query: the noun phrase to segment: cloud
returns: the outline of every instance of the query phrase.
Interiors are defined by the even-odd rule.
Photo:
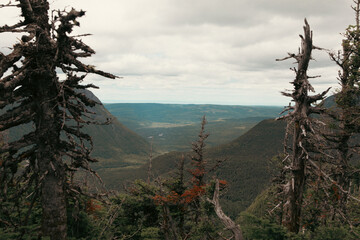
[[[254,0],[181,0],[108,0],[104,1],[86,0],[52,0],[52,8],[68,9],[72,6],[86,11],[86,16],[80,19],[81,27],[73,34],[90,33],[94,35],[82,39],[96,50],[97,54],[85,61],[103,70],[111,72],[124,78],[117,80],[109,80],[94,76],[90,76],[87,81],[95,82],[101,88],[95,92],[100,99],[107,102],[170,102],[236,104],[285,105],[290,101],[279,93],[290,86],[294,74],[289,69],[294,61],[275,62],[275,58],[283,58],[289,52],[297,52],[300,42],[298,35],[302,33],[303,19],[307,18],[314,32],[314,45],[329,49],[339,49],[342,37],[339,33],[344,32],[346,27],[354,21],[354,15],[350,7],[353,1],[325,0]],[[321,91],[329,85],[336,86],[337,69],[325,53],[316,51],[313,55],[317,61],[310,64],[310,73],[323,76],[313,80],[313,85]],[[19,13],[7,13],[3,19],[10,22],[15,21]],[[15,38],[2,38],[1,47],[10,44]]]

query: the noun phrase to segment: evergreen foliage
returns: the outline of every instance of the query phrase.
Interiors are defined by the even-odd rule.
[[[258,240],[283,240],[287,239],[287,232],[285,228],[267,219],[257,217],[248,213],[242,213],[237,220],[240,224],[244,233],[245,239]]]
[[[84,16],[85,12],[72,9],[68,11],[58,11],[53,13],[53,20],[49,15],[49,2],[45,0],[11,0],[6,4],[1,4],[0,8],[15,7],[20,9],[22,18],[17,24],[0,26],[0,33],[22,33],[21,39],[14,44],[9,54],[0,53],[0,124],[0,131],[4,131],[20,125],[29,124],[34,126],[30,132],[0,147],[0,154],[5,154],[0,168],[0,206],[2,211],[10,212],[5,203],[12,201],[18,204],[30,196],[31,202],[28,213],[18,217],[25,217],[22,221],[27,222],[33,206],[37,198],[41,199],[42,220],[41,225],[41,235],[53,239],[67,239],[67,208],[66,203],[69,198],[80,195],[82,191],[80,187],[72,181],[73,174],[80,168],[94,173],[88,163],[97,161],[90,156],[93,144],[92,138],[82,130],[82,126],[98,122],[91,117],[93,113],[89,109],[99,103],[85,96],[82,90],[96,86],[91,84],[85,85],[81,84],[87,74],[92,73],[115,79],[114,75],[98,70],[93,66],[82,63],[79,59],[91,56],[95,51],[85,44],[77,37],[71,36],[74,27],[79,26],[78,18]],[[59,79],[56,71],[61,71],[64,75],[64,79]],[[9,187],[16,192],[8,194]],[[24,196],[31,189],[31,195]],[[14,226],[19,228],[24,225]]]

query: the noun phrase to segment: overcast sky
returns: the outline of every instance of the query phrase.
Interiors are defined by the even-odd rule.
[[[289,51],[296,53],[300,43],[299,33],[302,33],[303,20],[305,16],[314,32],[313,44],[323,48],[340,50],[342,34],[348,25],[354,23],[354,15],[351,8],[352,0],[129,0],[50,0],[53,8],[68,9],[72,6],[86,11],[86,16],[80,19],[81,26],[75,33],[90,33],[94,35],[82,39],[98,53],[85,61],[100,69],[123,77],[122,79],[110,80],[95,76],[89,76],[86,81],[95,83],[100,89],[93,92],[104,102],[146,102],[169,103],[200,103],[250,105],[287,105],[290,98],[283,97],[279,92],[292,87],[289,83],[295,75],[288,68],[295,66],[292,60],[277,63],[274,59],[285,57]],[[322,75],[322,77],[311,81],[318,93],[330,86],[338,87],[336,78],[338,69],[324,52],[316,51],[312,56],[317,60],[310,64],[310,75]],[[0,24],[17,22],[19,13],[15,9],[0,9]],[[3,35],[0,39],[0,51],[11,45],[16,39]],[[0,0],[0,3],[9,1]]]

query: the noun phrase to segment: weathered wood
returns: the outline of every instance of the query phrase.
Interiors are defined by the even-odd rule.
[[[305,18],[304,36],[300,35],[301,41],[301,47],[298,54],[289,54],[289,57],[282,59],[294,58],[297,63],[297,69],[293,69],[296,74],[295,80],[292,83],[295,89],[290,93],[283,93],[286,97],[291,97],[295,105],[287,107],[284,111],[289,113],[277,119],[287,119],[293,127],[291,133],[288,126],[286,135],[292,135],[292,144],[290,153],[290,165],[284,167],[290,170],[290,180],[284,187],[284,192],[286,201],[283,207],[285,212],[283,222],[286,227],[292,232],[299,232],[301,224],[301,215],[304,191],[306,180],[306,170],[307,162],[310,157],[309,153],[315,148],[309,148],[311,138],[316,134],[312,125],[311,113],[319,113],[325,110],[311,105],[311,104],[323,99],[329,89],[319,94],[312,96],[308,96],[310,91],[315,92],[308,79],[307,71],[311,57],[312,49],[319,49],[313,46],[312,39],[312,32],[306,19]]]
[[[207,200],[214,205],[214,208],[215,212],[224,225],[225,225],[226,229],[230,230],[233,234],[234,238],[234,240],[244,240],[241,229],[240,229],[239,225],[238,225],[233,221],[224,213],[220,204],[219,197],[219,180],[217,179],[216,181],[214,194],[212,200],[208,199]]]

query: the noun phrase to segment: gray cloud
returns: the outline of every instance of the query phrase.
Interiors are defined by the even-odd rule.
[[[303,19],[307,18],[314,32],[314,44],[329,49],[340,49],[341,34],[347,26],[353,22],[353,14],[351,8],[352,0],[226,0],[151,0],[107,0],[103,1],[87,0],[52,0],[52,7],[62,9],[70,6],[87,11],[85,17],[80,20],[82,26],[73,34],[86,33],[94,34],[82,40],[97,50],[97,54],[86,62],[125,78],[118,80],[107,80],[91,75],[87,81],[93,81],[101,87],[96,93],[101,100],[116,102],[171,102],[241,104],[268,104],[285,105],[290,101],[278,93],[289,87],[294,74],[289,70],[293,61],[275,62],[275,58],[282,58],[289,52],[296,52],[300,43],[299,33],[302,33]],[[313,80],[313,85],[321,91],[330,85],[336,86],[336,68],[325,53],[314,52],[314,57],[317,61],[312,63],[311,74],[323,76]],[[0,22],[15,22],[19,13],[6,11]],[[17,39],[9,37],[3,37],[0,47],[7,46]]]

